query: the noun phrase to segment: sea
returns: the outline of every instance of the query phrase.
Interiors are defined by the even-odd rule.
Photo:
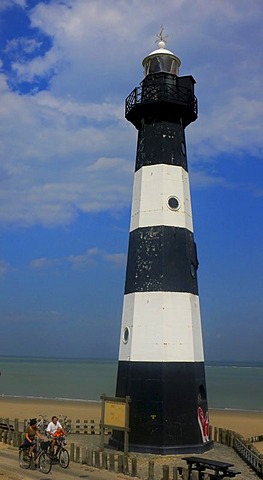
[[[68,400],[73,400],[81,402],[96,402],[100,400],[101,394],[114,397],[118,362],[114,360],[99,360],[56,358],[14,357],[0,356],[0,396],[5,397],[34,398]],[[207,362],[205,366],[208,400],[209,408],[216,409],[255,411],[263,411],[263,362],[246,362]]]

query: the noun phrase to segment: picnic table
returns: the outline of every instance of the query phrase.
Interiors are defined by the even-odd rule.
[[[200,457],[191,456],[182,458],[187,462],[188,470],[188,480],[191,480],[192,477],[191,472],[194,470],[199,472],[199,480],[203,480],[205,473],[210,473],[209,470],[212,471],[211,477],[209,478],[216,480],[220,480],[226,478],[234,478],[239,472],[229,469],[234,466],[234,464]]]

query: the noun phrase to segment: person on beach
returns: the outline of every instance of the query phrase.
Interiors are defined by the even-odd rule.
[[[36,437],[37,437],[42,440],[42,438],[38,430],[37,429],[37,420],[35,419],[31,419],[29,423],[29,425],[26,430],[24,444],[28,447],[30,448],[30,454],[34,454],[34,460],[35,460],[37,455],[36,442]]]
[[[47,434],[51,439],[50,453],[54,453],[54,448],[57,442],[57,438],[65,435],[65,432],[62,426],[58,420],[57,416],[52,416],[51,422],[48,425],[46,431]]]

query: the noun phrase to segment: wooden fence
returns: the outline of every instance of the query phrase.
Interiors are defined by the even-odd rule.
[[[130,454],[125,456],[123,453],[109,452],[102,452],[98,449],[92,449],[85,447],[81,447],[77,444],[71,443],[69,447],[70,453],[70,460],[77,463],[86,464],[101,469],[105,469],[119,473],[123,473],[132,477],[138,477],[138,456]],[[256,437],[245,439],[237,433],[229,430],[215,427],[210,427],[210,438],[214,441],[222,444],[234,449],[241,458],[255,471],[259,478],[263,478],[263,457],[255,446],[255,442],[263,440],[263,436]],[[26,422],[20,422],[17,418],[13,421],[0,418],[0,442],[1,442],[17,447],[23,442],[24,436],[23,428],[20,427]],[[162,476],[157,478],[155,474],[155,465],[153,460],[149,460],[148,465],[148,475],[147,480],[188,480],[188,469],[184,467],[164,465],[162,467]],[[87,434],[100,434],[100,426],[93,421],[85,420],[82,424],[78,419],[72,426],[72,433]],[[198,480],[198,472],[192,471],[192,480]],[[204,480],[209,480],[215,477],[208,473],[204,475]],[[235,480],[238,480],[238,475]]]

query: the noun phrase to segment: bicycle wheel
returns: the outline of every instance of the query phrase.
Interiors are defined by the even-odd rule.
[[[19,463],[20,467],[25,469],[29,469],[32,463],[32,457],[33,456],[29,455],[28,449],[21,449],[19,452]]]
[[[65,469],[68,467],[70,459],[69,460],[69,455],[68,451],[64,448],[61,448],[61,449],[58,455],[58,459],[61,467]]]
[[[39,461],[39,468],[42,473],[47,474],[50,472],[52,466],[52,462],[50,457],[47,453],[43,452],[40,454]]]

